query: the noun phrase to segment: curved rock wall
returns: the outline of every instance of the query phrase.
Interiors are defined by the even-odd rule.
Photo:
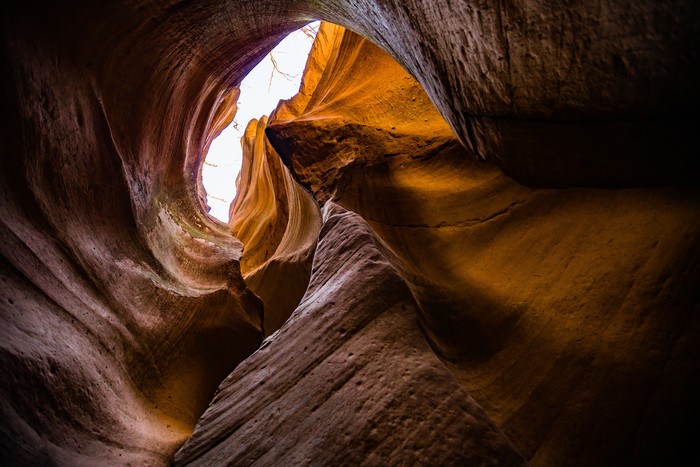
[[[173,78],[159,55],[166,40],[150,42],[150,55],[136,49],[145,38],[120,30],[144,19],[136,15],[129,21],[118,21],[125,13],[67,4],[65,10],[3,7],[3,62],[9,65],[2,79],[3,117],[0,224],[2,277],[1,351],[2,460],[11,463],[77,463],[128,462],[136,464],[167,463],[173,452],[188,436],[221,380],[261,343],[262,303],[245,285],[238,266],[242,244],[205,216],[195,192],[201,150],[233,111],[223,98],[231,92],[218,85],[223,104],[216,110],[217,96],[193,94],[189,103],[201,109],[193,115],[183,105],[187,100],[167,85]],[[148,112],[143,109],[156,98],[169,103],[169,112]]]
[[[175,457],[175,464],[230,465],[257,463],[264,465],[292,464],[395,465],[415,464],[492,465],[522,465],[526,464],[500,431],[436,357],[422,334],[409,290],[394,269],[388,252],[361,217],[328,202],[324,209],[324,221],[308,290],[288,322],[225,380],[195,432]]]
[[[542,1],[352,0],[324,4],[322,18],[356,31],[385,49],[418,80],[462,143],[478,158],[495,163],[516,179],[528,185],[565,187],[572,185],[603,186],[611,187],[667,184],[696,184],[694,154],[698,152],[697,142],[689,138],[697,124],[696,110],[700,97],[695,81],[700,74],[698,56],[687,47],[700,41],[699,4],[686,0],[668,2],[616,0],[611,1],[583,0],[574,4]]]
[[[279,157],[267,140],[264,133],[267,123],[267,116],[249,123],[242,141],[242,166],[237,182],[237,195],[231,205],[229,225],[234,236],[246,245],[241,260],[241,267],[246,283],[264,303],[264,329],[267,335],[279,329],[299,303],[309,282],[311,263],[321,225],[320,211],[312,196],[293,180],[289,172],[284,169]]]
[[[3,108],[1,191],[2,259],[2,388],[2,460],[11,463],[97,463],[168,464],[174,451],[187,438],[221,380],[261,343],[263,304],[245,285],[238,266],[242,244],[205,215],[196,186],[203,150],[235,110],[228,97],[235,82],[223,74],[232,67],[243,73],[255,64],[226,63],[213,67],[192,42],[197,29],[183,23],[203,21],[202,15],[185,15],[174,5],[87,5],[69,1],[59,7],[3,4]],[[267,29],[250,38],[266,49],[282,36]],[[208,18],[199,28],[208,29],[223,13]],[[248,61],[266,52],[249,48]]]
[[[2,437],[0,456],[12,463],[100,463],[165,464],[188,436],[218,383],[263,339],[263,301],[268,329],[279,326],[302,290],[293,283],[294,300],[278,293],[276,266],[303,278],[313,250],[313,200],[287,188],[287,227],[276,226],[278,246],[255,261],[244,283],[240,270],[242,245],[225,226],[208,218],[198,183],[204,149],[233,111],[232,89],[287,32],[319,17],[353,29],[387,50],[426,90],[413,95],[422,105],[402,101],[402,86],[419,89],[398,67],[373,90],[370,73],[349,89],[345,106],[332,82],[309,83],[308,102],[278,115],[280,137],[289,136],[276,149],[321,200],[329,199],[362,215],[388,246],[392,263],[409,287],[428,340],[463,383],[458,396],[486,438],[483,454],[497,452],[518,462],[503,434],[532,463],[614,463],[628,456],[657,460],[685,450],[689,423],[696,421],[697,363],[697,193],[688,189],[534,191],[503,175],[497,167],[528,186],[622,186],[696,183],[694,170],[698,59],[690,44],[698,43],[697,2],[612,1],[579,3],[399,0],[255,0],[187,2],[68,2],[59,5],[7,2],[0,5],[2,124],[0,128],[0,332]],[[406,334],[437,381],[452,381],[411,329]],[[372,48],[354,38],[347,66],[363,68],[358,58]],[[317,104],[325,101],[338,111],[345,128],[332,128],[333,119]],[[295,129],[317,131],[313,140],[295,141]],[[379,90],[396,92],[394,101],[375,104]],[[332,79],[354,84],[338,65]],[[310,111],[329,121],[303,121]],[[475,410],[467,391],[487,410]],[[321,67],[335,45],[318,56]],[[355,441],[372,439],[372,430],[357,436]],[[373,445],[361,445],[369,452],[385,452]],[[353,134],[343,142],[327,137]],[[337,159],[321,160],[337,148]],[[432,110],[428,97],[448,124]]]
[[[361,215],[396,255],[394,262],[416,299],[423,328],[433,347],[529,461],[538,464],[618,465],[630,462],[661,462],[678,449],[688,449],[695,424],[692,420],[693,395],[699,390],[698,365],[692,362],[700,347],[691,343],[697,330],[697,253],[700,224],[698,189],[532,189],[522,186],[488,163],[470,160],[420,86],[386,53],[354,33],[335,29],[335,50],[303,112],[270,122],[266,133],[297,178],[321,200],[330,200]],[[668,426],[677,427],[669,437]]]

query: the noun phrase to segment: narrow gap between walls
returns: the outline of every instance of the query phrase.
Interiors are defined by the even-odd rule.
[[[271,113],[280,100],[291,98],[298,92],[303,72],[320,23],[315,21],[291,33],[276,46],[246,77],[241,83],[237,111],[233,122],[228,126],[213,140],[207,153],[202,171],[202,180],[207,193],[207,204],[211,207],[209,214],[224,223],[228,223],[229,207],[236,194],[236,180],[241,168],[242,159],[241,138],[249,121]]]

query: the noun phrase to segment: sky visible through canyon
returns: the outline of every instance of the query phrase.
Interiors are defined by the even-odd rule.
[[[271,113],[277,105],[279,100],[288,99],[298,92],[303,72],[319,23],[314,22],[304,27],[305,31],[297,30],[289,35],[248,74],[241,84],[241,92],[238,102],[238,109],[234,120],[212,143],[206,157],[202,175],[208,198],[208,203],[211,208],[210,215],[224,222],[228,222],[229,207],[236,193],[235,181],[241,167],[242,152],[240,140],[249,121]],[[277,66],[277,70],[273,64],[273,58]]]

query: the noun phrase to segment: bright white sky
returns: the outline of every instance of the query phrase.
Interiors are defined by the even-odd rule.
[[[272,52],[279,69],[289,76],[284,76],[275,71],[269,54],[249,74],[241,83],[241,89],[235,121],[239,124],[237,129],[232,123],[212,142],[203,167],[203,182],[208,194],[208,203],[211,208],[210,214],[223,222],[228,222],[228,210],[236,192],[235,181],[241,167],[241,147],[240,140],[249,121],[271,113],[281,99],[288,99],[298,92],[302,75],[313,41],[314,40],[298,29],[285,38]],[[313,27],[313,36],[318,28],[319,22],[314,22],[307,25]]]

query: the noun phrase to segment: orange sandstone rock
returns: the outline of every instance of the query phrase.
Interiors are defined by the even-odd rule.
[[[200,421],[194,434],[175,456],[175,464],[218,464],[235,465],[256,462],[268,465],[286,464],[397,465],[413,464],[442,465],[526,465],[512,445],[434,354],[420,329],[414,301],[389,259],[390,254],[360,217],[328,202],[324,209],[324,222],[308,290],[288,322],[224,381],[210,407]]]
[[[700,235],[700,198],[697,189],[666,189],[604,190],[596,189],[536,190],[519,185],[491,164],[470,159],[419,86],[390,56],[354,33],[335,28],[334,51],[303,111],[270,122],[267,133],[274,146],[299,179],[321,200],[330,200],[360,214],[396,255],[393,260],[417,302],[422,326],[432,346],[529,461],[539,465],[619,465],[628,462],[660,462],[691,446],[689,437],[697,424],[688,412],[700,387],[697,334],[697,285],[700,269],[696,254]]]
[[[310,194],[294,181],[267,140],[264,133],[268,118],[264,117],[259,120],[251,120],[243,138],[242,168],[237,181],[237,196],[231,205],[229,225],[235,237],[245,243],[245,249],[241,261],[242,271],[247,284],[264,302],[264,329],[267,334],[274,332],[283,324],[299,303],[308,285],[312,259],[321,225],[320,210]]]

